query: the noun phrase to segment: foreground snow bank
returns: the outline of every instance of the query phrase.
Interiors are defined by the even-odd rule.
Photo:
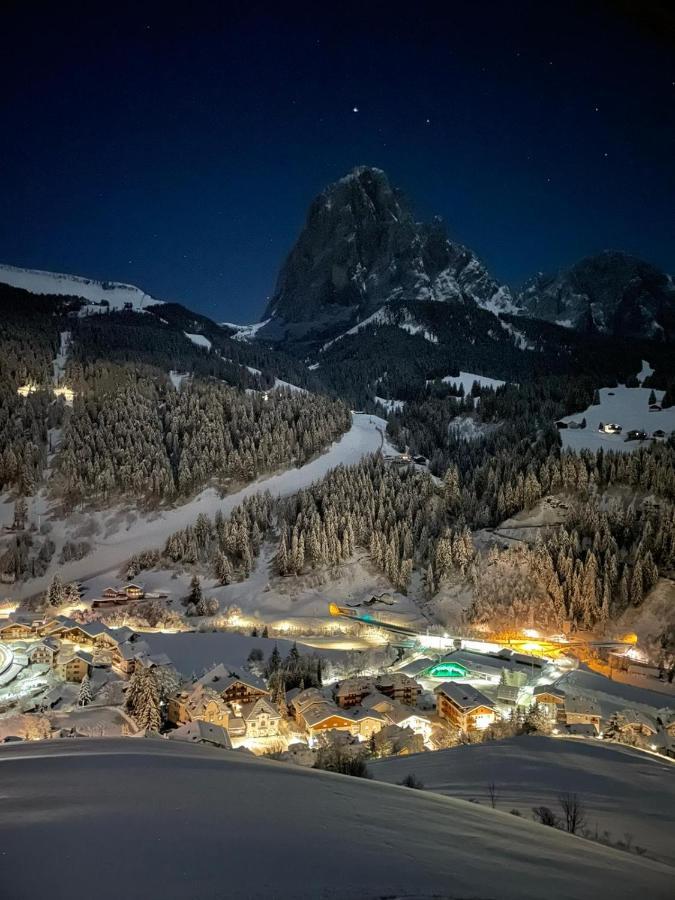
[[[49,895],[54,900],[90,893],[93,884],[98,900],[117,900],[121,893],[170,900],[232,898],[317,898],[350,900],[389,897],[498,897],[502,900],[633,899],[639,891],[656,900],[672,897],[672,868],[597,845],[482,806],[418,791],[257,759],[243,754],[139,738],[39,742],[0,748],[0,783],[4,814],[0,819],[0,844],[3,848],[3,891],[16,900]],[[63,866],[81,846],[76,865]]]
[[[488,784],[495,783],[497,792],[497,808],[506,811],[515,808],[530,819],[532,806],[546,805],[556,810],[558,793],[576,792],[588,809],[588,827],[599,832],[609,831],[614,841],[624,840],[625,833],[632,833],[634,844],[645,847],[648,854],[675,865],[675,845],[673,841],[672,811],[675,807],[675,764],[615,744],[531,736],[411,756],[379,760],[370,764],[374,778],[395,784],[412,772],[428,790],[489,805]],[[610,896],[609,892],[600,891],[599,896]]]

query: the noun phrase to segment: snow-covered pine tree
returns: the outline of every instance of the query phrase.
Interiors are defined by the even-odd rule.
[[[65,590],[61,578],[57,572],[53,577],[53,578],[47,593],[47,603],[51,606],[57,608],[63,605],[65,601]]]
[[[162,721],[161,710],[160,690],[157,677],[152,669],[142,668],[132,675],[127,693],[127,707],[140,729],[159,730]]]
[[[89,675],[85,674],[80,684],[78,699],[78,704],[81,706],[85,706],[92,702],[92,695]]]

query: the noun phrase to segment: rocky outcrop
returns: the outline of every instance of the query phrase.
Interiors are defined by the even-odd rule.
[[[643,260],[620,252],[608,251],[584,259],[572,267],[553,275],[539,275],[526,285],[517,299],[525,314],[584,331],[594,331],[611,335],[666,340],[675,339],[675,286],[671,277]]]
[[[316,340],[329,338],[352,327],[392,301],[435,301],[458,300],[476,303],[494,311],[513,311],[510,291],[494,281],[472,251],[449,240],[440,219],[428,224],[417,223],[403,194],[391,186],[385,172],[371,167],[359,167],[322,192],[311,204],[305,226],[281,270],[275,290],[263,317],[270,320],[259,332],[259,337],[277,340]]]

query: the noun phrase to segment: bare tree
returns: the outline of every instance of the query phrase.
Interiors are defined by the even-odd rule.
[[[547,806],[532,807],[533,818],[541,824],[552,827],[559,827],[559,820],[555,813]]]
[[[562,793],[558,798],[563,814],[562,826],[569,834],[575,834],[580,831],[585,827],[587,818],[585,806],[576,793]]]
[[[496,808],[497,792],[497,785],[493,782],[488,783],[488,792],[490,800],[491,805],[493,809]]]

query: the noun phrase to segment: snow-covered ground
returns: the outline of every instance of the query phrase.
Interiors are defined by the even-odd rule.
[[[466,745],[443,751],[374,761],[370,766],[375,778],[395,784],[411,772],[422,781],[426,789],[489,806],[488,784],[495,783],[497,792],[497,809],[508,811],[516,808],[529,820],[532,806],[546,805],[558,811],[557,795],[564,792],[577,793],[587,808],[589,829],[610,832],[614,841],[624,840],[626,832],[632,834],[634,843],[646,849],[648,854],[675,865],[675,764],[613,743],[530,736],[477,745]],[[600,890],[598,897],[612,896],[605,890]],[[568,897],[577,896],[571,889]]]
[[[194,344],[199,347],[206,348],[209,352],[213,343],[203,335],[195,333],[190,333],[184,332],[185,336]]]
[[[670,866],[610,849],[476,804],[419,791],[263,760],[235,751],[223,751],[158,739],[102,738],[6,745],[0,749],[0,788],[3,798],[0,832],[3,892],[14,900],[32,900],[43,895],[58,900],[94,893],[99,900],[116,900],[122,894],[167,900],[238,898],[312,900],[375,900],[385,898],[498,898],[502,900],[599,900],[633,900],[639,892],[655,900],[670,900],[675,872]]]
[[[603,718],[608,718],[615,712],[628,708],[640,710],[653,717],[659,709],[666,707],[675,708],[675,688],[673,692],[650,690],[648,686],[638,685],[612,680],[583,666],[565,674],[554,683],[566,692],[594,699],[600,707]]]
[[[268,323],[271,319],[268,319],[260,322],[248,325],[242,325],[234,323],[224,322],[219,323],[221,327],[235,330],[236,333],[232,336],[233,339],[243,341],[248,341],[255,337],[256,333]]]
[[[108,573],[113,581],[121,564],[139,550],[161,546],[170,534],[193,523],[200,512],[213,516],[219,509],[226,515],[245,498],[261,491],[268,491],[275,496],[290,495],[325,476],[329,470],[341,464],[348,465],[356,463],[366,455],[378,451],[383,445],[384,419],[366,414],[354,414],[350,430],[324,453],[304,465],[251,483],[238,492],[222,497],[213,487],[203,491],[190,502],[181,506],[147,515],[117,509],[89,517],[97,527],[97,532],[92,538],[92,552],[83,559],[62,565],[56,563],[60,548],[67,537],[65,527],[72,527],[78,517],[70,517],[68,523],[53,521],[50,537],[57,545],[54,562],[44,577],[6,587],[5,594],[16,599],[46,590],[55,571],[59,571],[64,581],[81,580]],[[0,503],[0,524],[11,525],[13,513],[13,502]],[[41,501],[42,517],[45,518],[46,509]]]
[[[399,400],[392,400],[375,396],[374,400],[386,410],[387,414],[391,413],[392,411],[399,412],[405,405],[405,401]]]
[[[276,645],[283,657],[287,656],[294,642],[282,639],[264,638],[225,632],[186,632],[170,634],[145,633],[141,636],[149,645],[153,654],[167,654],[178,671],[188,678],[195,674],[199,676],[207,669],[221,663],[232,670],[242,670],[252,649],[260,648],[267,660]],[[339,661],[344,654],[344,650],[322,649],[320,655],[324,658]],[[300,653],[315,653],[313,648],[297,642]]]
[[[38,294],[50,294],[62,296],[76,296],[93,304],[108,303],[110,309],[121,309],[129,302],[136,311],[142,310],[145,306],[162,303],[135,286],[116,282],[99,281],[80,276],[26,269],[0,264],[0,282]]]
[[[590,406],[585,410],[563,418],[565,422],[580,422],[585,417],[588,426],[584,429],[564,429],[560,431],[563,447],[576,450],[584,449],[597,450],[601,448],[621,452],[629,452],[652,442],[624,441],[628,430],[641,430],[650,435],[657,430],[663,430],[668,436],[675,428],[675,406],[659,411],[650,411],[649,406],[650,389],[641,387],[633,388],[620,385],[613,388],[603,388],[599,390],[600,404]],[[617,423],[622,426],[623,434],[606,434],[598,431],[598,425],[602,423]],[[653,371],[645,361],[637,380],[641,381]],[[664,391],[654,390],[657,402],[663,399]]]
[[[462,386],[465,394],[469,394],[473,386],[474,382],[478,382],[481,387],[491,388],[495,389],[507,383],[499,379],[492,378],[474,373],[465,372],[460,370],[459,376],[449,375],[442,378],[441,381],[446,384],[452,384],[457,387]],[[427,381],[427,385],[433,382]]]

